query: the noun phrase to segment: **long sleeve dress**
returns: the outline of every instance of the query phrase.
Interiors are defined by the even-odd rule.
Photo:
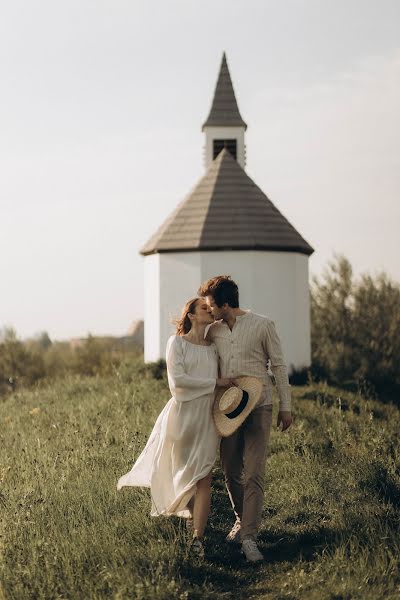
[[[212,407],[218,371],[218,358],[215,344],[203,346],[190,343],[179,336],[174,335],[169,338],[166,351],[168,382],[172,396],[158,417],[145,447],[130,471],[119,479],[117,489],[127,486],[138,486],[151,487],[151,515],[176,515],[188,518],[190,515],[187,504],[196,491],[196,483],[210,472],[215,461],[220,440],[212,418]]]

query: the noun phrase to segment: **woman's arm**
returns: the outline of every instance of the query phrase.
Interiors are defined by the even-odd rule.
[[[180,401],[189,401],[201,396],[215,392],[216,378],[212,378],[196,377],[185,372],[183,356],[182,341],[178,336],[173,336],[168,340],[166,356],[168,379],[171,392],[176,399]]]

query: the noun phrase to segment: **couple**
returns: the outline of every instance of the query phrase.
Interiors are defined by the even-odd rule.
[[[192,553],[204,557],[203,536],[210,509],[211,491],[211,472],[219,449],[226,485],[236,519],[226,541],[239,543],[247,560],[253,562],[264,560],[256,542],[262,515],[264,496],[264,481],[266,454],[272,419],[272,384],[267,372],[269,360],[275,378],[280,402],[277,424],[286,430],[292,422],[290,391],[287,372],[274,322],[268,318],[240,308],[238,285],[228,276],[217,276],[204,283],[198,291],[199,297],[188,301],[177,324],[176,334],[168,339],[166,355],[168,381],[172,397],[159,415],[145,447],[129,473],[119,479],[117,489],[127,486],[150,486],[152,503],[151,515],[176,515],[186,518],[188,527],[193,530]],[[230,405],[230,398],[239,392],[239,400]],[[243,419],[251,405],[252,411]]]

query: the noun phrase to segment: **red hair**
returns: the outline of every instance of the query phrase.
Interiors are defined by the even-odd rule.
[[[181,317],[174,322],[176,326],[176,334],[181,336],[189,332],[192,326],[191,321],[189,317],[189,313],[193,314],[195,312],[197,301],[200,299],[197,297],[187,301],[182,310]]]

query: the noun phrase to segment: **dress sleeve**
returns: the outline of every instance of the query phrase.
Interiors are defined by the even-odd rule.
[[[175,399],[182,402],[190,401],[205,395],[213,393],[216,385],[216,378],[210,378],[196,377],[185,372],[182,345],[182,340],[178,339],[178,336],[173,336],[168,340],[166,356],[168,380],[171,392]]]
[[[275,378],[277,390],[279,398],[279,409],[282,411],[291,411],[291,395],[286,364],[284,359],[280,340],[276,330],[274,321],[268,320],[266,323],[265,334],[263,342],[264,349],[271,362],[271,370]]]

